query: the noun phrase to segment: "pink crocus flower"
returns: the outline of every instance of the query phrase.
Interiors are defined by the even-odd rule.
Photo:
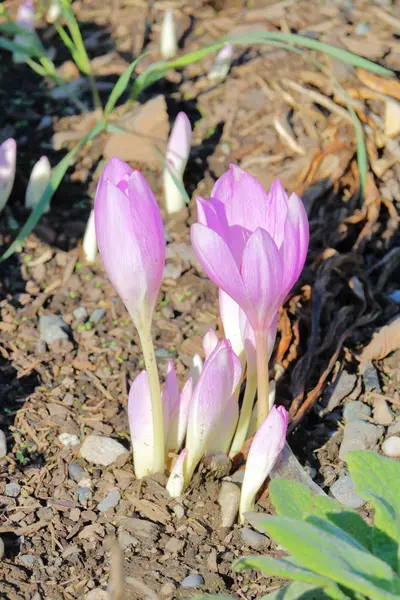
[[[163,225],[158,205],[150,188],[140,171],[134,171],[125,163],[117,158],[112,158],[105,167],[98,184],[95,201],[95,215],[96,235],[100,253],[108,275],[130,314],[139,331],[151,321],[162,279],[165,262],[165,241]]]
[[[280,306],[299,276],[306,258],[309,236],[308,219],[301,199],[295,194],[288,197],[279,180],[274,181],[268,195],[256,179],[235,165],[231,165],[230,169],[216,182],[209,201],[198,198],[198,222],[191,226],[192,245],[198,259],[209,278],[242,308],[254,332],[257,346],[259,405],[259,426],[268,414],[268,382],[266,342],[267,333]]]
[[[277,408],[274,406],[266,419],[256,433],[251,445],[247,459],[241,494],[239,514],[241,522],[243,522],[243,514],[254,510],[254,504],[256,495],[261,486],[268,476],[285,444],[286,434],[288,422],[288,412],[281,406]]]
[[[215,452],[215,435],[219,435],[220,449],[222,450],[230,441],[232,434],[232,419],[237,417],[237,411],[230,403],[241,376],[241,368],[240,361],[233,351],[230,342],[224,339],[220,341],[206,359],[193,393],[190,405],[186,443],[187,454],[184,467],[185,479],[185,485],[187,485],[197,465],[201,459],[212,448]],[[238,403],[235,397],[232,401]]]
[[[12,190],[14,182],[16,169],[16,161],[17,147],[15,139],[9,138],[0,145],[0,212],[4,209]]]

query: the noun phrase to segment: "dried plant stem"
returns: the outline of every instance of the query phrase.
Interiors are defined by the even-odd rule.
[[[255,370],[250,372],[248,371],[247,375],[245,391],[239,420],[233,441],[231,446],[230,457],[235,456],[242,448],[245,441],[252,413],[257,386],[257,375]]]
[[[165,468],[164,429],[164,423],[160,384],[153,342],[151,332],[151,326],[149,322],[148,324],[142,327],[139,333],[149,383],[152,407],[153,431],[154,441],[153,473],[164,472]]]
[[[269,376],[268,363],[269,361],[267,345],[264,332],[256,332],[256,344],[257,366],[257,428],[259,428],[268,416],[269,412]]]

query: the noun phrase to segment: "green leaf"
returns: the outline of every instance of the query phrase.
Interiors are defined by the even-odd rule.
[[[310,515],[326,519],[349,534],[370,551],[372,550],[371,540],[372,540],[372,530],[359,514],[349,509],[345,508],[332,498],[314,495],[308,488],[297,482],[280,479],[275,479],[270,482],[269,489],[271,501],[279,515],[305,520]]]
[[[329,599],[336,600],[345,600],[349,597],[339,590],[339,588],[336,588],[341,595],[337,595],[335,590],[330,590],[330,588],[324,588],[318,587],[302,582],[294,582],[280,588],[280,589],[261,597],[260,600],[325,600]]]
[[[400,462],[379,455],[370,451],[352,451],[347,454],[346,460],[355,485],[356,492],[363,498],[369,501],[375,509],[375,522],[374,549],[390,563],[396,571],[400,573]]]
[[[37,224],[45,209],[48,205],[52,197],[59,186],[67,170],[71,165],[75,155],[86,143],[94,138],[102,132],[105,126],[104,122],[98,122],[88,134],[77,143],[74,147],[58,164],[53,170],[51,179],[42,196],[39,202],[29,217],[19,233],[16,239],[4,253],[1,257],[3,261],[13,254],[19,245],[31,232]]]
[[[233,570],[240,572],[253,569],[259,570],[266,574],[290,579],[300,581],[318,586],[324,586],[330,583],[329,579],[325,578],[310,570],[298,565],[292,563],[289,558],[283,559],[276,559],[266,556],[250,556],[238,559],[233,566]]]
[[[348,588],[374,598],[394,600],[399,582],[391,568],[380,559],[367,552],[365,548],[345,532],[332,524],[316,517],[312,517],[312,523],[298,520],[287,517],[271,517],[265,520],[264,525],[270,536],[274,539],[289,552],[305,567]]]
[[[0,48],[1,48],[10,52],[14,52],[27,55],[27,57],[41,57],[42,53],[41,49],[35,45],[23,46],[15,43],[15,42],[2,37],[0,37]]]
[[[121,75],[115,85],[111,92],[105,107],[104,112],[105,116],[107,116],[111,113],[115,106],[118,100],[125,90],[128,85],[134,71],[138,63],[145,57],[147,53],[140,56],[131,63]]]

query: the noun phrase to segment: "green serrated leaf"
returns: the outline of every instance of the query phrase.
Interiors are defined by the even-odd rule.
[[[75,154],[89,141],[96,137],[103,130],[105,126],[104,122],[98,122],[88,134],[77,143],[74,147],[58,164],[52,171],[52,176],[40,200],[22,228],[17,237],[14,241],[1,257],[1,260],[5,260],[14,253],[17,248],[26,237],[33,230],[60,184],[67,170],[71,165]]]
[[[274,539],[289,552],[305,567],[341,585],[370,597],[385,600],[393,600],[397,597],[399,581],[390,567],[381,560],[369,553],[366,549],[347,533],[330,523],[316,517],[312,517],[312,523],[298,520],[287,517],[271,517],[265,520],[264,525],[270,536]]]
[[[329,599],[334,600],[344,600],[350,598],[339,590],[340,595],[328,588],[317,587],[303,582],[294,582],[280,588],[280,589],[261,597],[260,600],[325,600]]]
[[[374,554],[378,554],[388,562],[396,571],[400,574],[400,463],[396,461],[379,455],[370,451],[352,451],[347,454],[346,460],[358,494],[370,502],[375,510],[375,525],[372,543]]]
[[[105,107],[104,112],[105,116],[108,116],[112,111],[121,95],[123,94],[129,83],[133,73],[137,65],[148,53],[145,53],[140,56],[131,63],[121,75],[118,80],[111,92]]]

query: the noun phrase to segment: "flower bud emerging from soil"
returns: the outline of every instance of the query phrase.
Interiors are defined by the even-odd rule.
[[[168,143],[166,158],[168,166],[164,166],[164,186],[166,209],[169,215],[185,207],[185,199],[182,194],[172,176],[170,170],[183,187],[183,176],[190,153],[192,137],[192,132],[190,122],[188,118],[184,112],[180,112],[177,116],[171,131]]]
[[[35,164],[31,172],[25,196],[25,207],[32,210],[36,208],[40,201],[46,188],[50,181],[51,177],[51,166],[47,156],[42,156]],[[48,203],[43,212],[47,213],[50,209],[50,205]]]
[[[88,263],[92,263],[95,261],[97,254],[97,243],[95,227],[95,215],[94,210],[91,210],[87,224],[82,244],[83,251],[85,258]]]
[[[177,53],[178,49],[178,45],[177,36],[173,13],[172,9],[167,9],[164,14],[161,31],[160,44],[160,50],[163,60],[169,60],[175,57]]]
[[[16,142],[13,138],[9,138],[0,145],[0,212],[4,209],[12,190],[15,178],[17,146]]]
[[[211,82],[222,81],[225,79],[229,72],[231,66],[233,55],[233,47],[230,43],[219,51],[211,68],[208,74],[208,78]]]

